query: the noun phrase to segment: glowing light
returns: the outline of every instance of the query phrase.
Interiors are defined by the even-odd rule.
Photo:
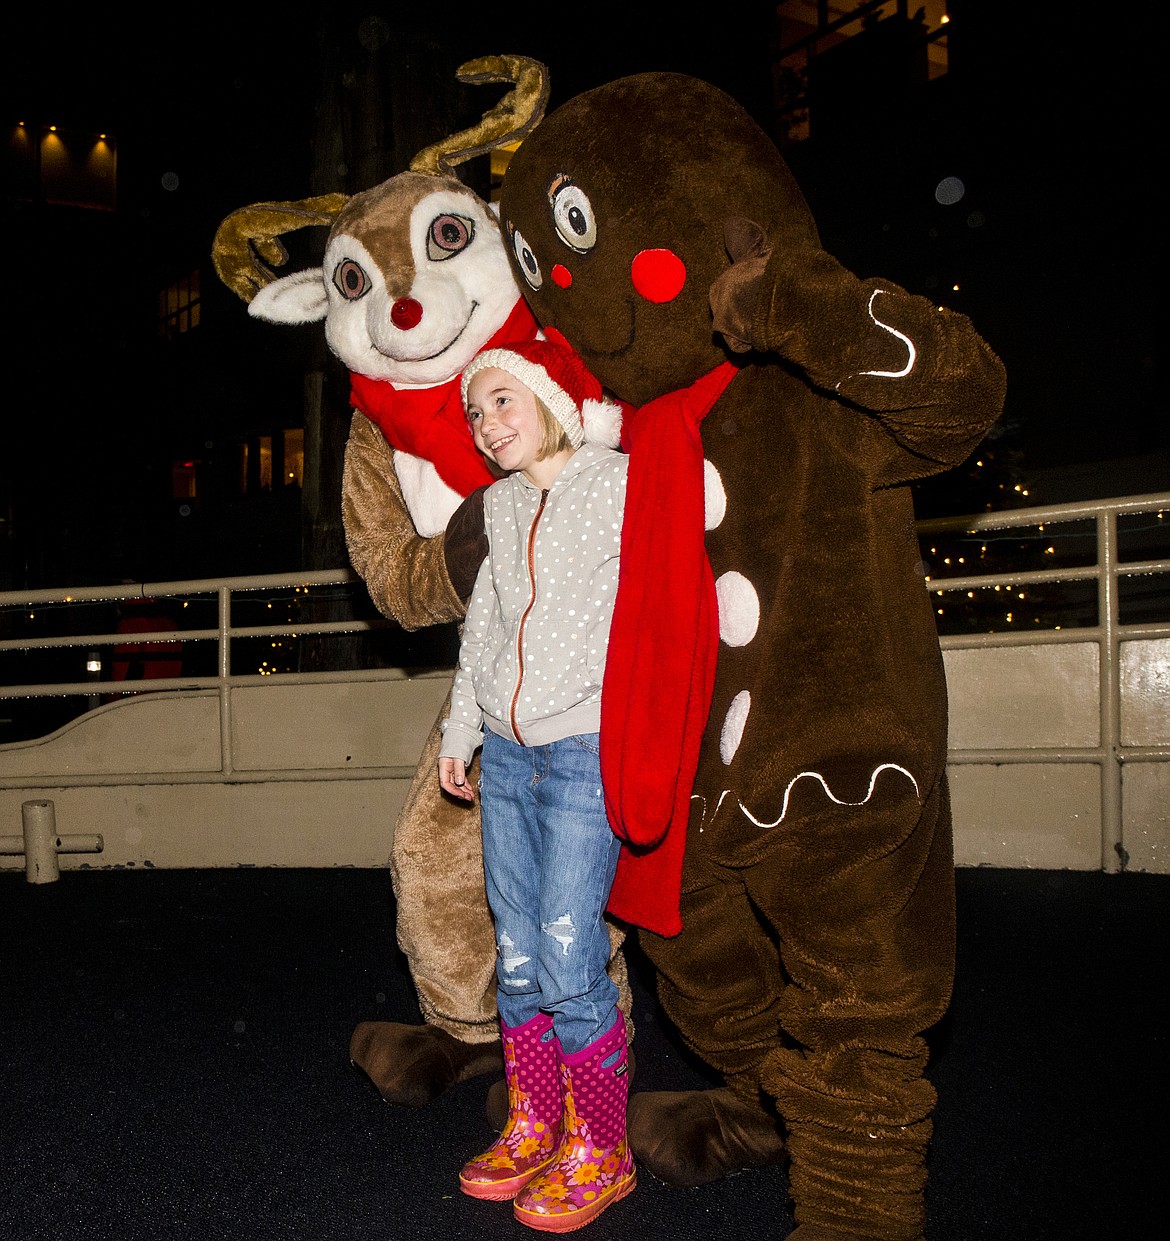
[[[941,205],[953,205],[959,202],[965,196],[966,188],[961,178],[949,176],[942,179],[936,186],[934,194],[935,200]]]

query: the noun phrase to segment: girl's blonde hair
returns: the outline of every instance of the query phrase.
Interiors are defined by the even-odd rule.
[[[571,449],[572,445],[564,428],[541,398],[534,393],[533,395],[542,431],[542,440],[536,456],[537,461],[548,459],[564,449]]]

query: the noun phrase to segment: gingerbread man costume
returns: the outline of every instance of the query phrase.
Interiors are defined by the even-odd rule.
[[[686,1042],[726,1083],[706,1093],[634,1095],[630,1137],[640,1163],[681,1186],[787,1156],[799,1241],[910,1240],[923,1234],[926,1154],[934,1102],[924,1034],[946,1011],[953,977],[954,883],[946,773],[946,690],[935,626],[920,568],[910,482],[962,463],[1002,411],[1004,368],[966,319],[881,279],[860,279],[822,250],[806,203],[775,146],[737,103],[705,82],[654,72],[618,80],[576,97],[547,116],[515,154],[502,187],[501,218],[519,282],[540,323],[563,334],[610,392],[640,408],[628,427],[630,466],[621,578],[603,701],[602,758],[612,824],[625,843],[610,911],[641,926],[640,941],[657,970],[660,999]]]

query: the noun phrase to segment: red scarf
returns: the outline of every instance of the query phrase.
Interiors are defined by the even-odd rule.
[[[621,919],[667,937],[682,931],[679,897],[691,793],[712,696],[719,637],[715,586],[704,543],[704,460],[699,425],[737,372],[734,363],[725,362],[687,388],[667,394],[638,409],[629,425],[629,462],[618,588],[603,685],[601,717],[601,765],[607,810],[612,828],[624,843],[607,909]]]
[[[462,403],[459,375],[434,387],[397,389],[388,381],[351,373],[351,404],[372,420],[382,431],[391,447],[432,462],[443,481],[464,497],[494,479],[471,437]],[[519,299],[501,327],[483,347],[487,348],[535,338],[539,326],[523,298]]]

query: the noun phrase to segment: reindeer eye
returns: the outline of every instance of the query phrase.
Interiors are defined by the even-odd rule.
[[[449,258],[465,249],[474,237],[474,223],[471,219],[451,214],[444,214],[435,218],[430,225],[427,238],[427,257],[433,261],[441,261]]]
[[[593,209],[587,196],[580,187],[568,182],[553,190],[552,199],[553,222],[559,235],[565,243],[578,252],[589,252],[597,242],[597,227]]]
[[[372,286],[368,277],[361,266],[352,259],[345,259],[335,269],[333,280],[335,286],[344,298],[351,301],[359,299],[367,293]]]
[[[539,290],[543,283],[543,279],[539,265],[531,249],[519,231],[512,229],[512,243],[515,256],[524,279],[533,290]]]

